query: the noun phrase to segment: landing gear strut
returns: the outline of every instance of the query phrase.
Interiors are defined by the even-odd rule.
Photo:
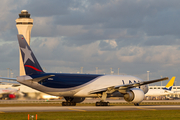
[[[105,101],[107,97],[107,93],[105,92],[102,93],[101,101],[100,102],[96,102],[96,106],[109,106],[111,104],[108,102],[103,102]]]

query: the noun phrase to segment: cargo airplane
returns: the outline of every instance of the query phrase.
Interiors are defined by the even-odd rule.
[[[172,87],[174,83],[176,77],[174,75],[164,88],[160,89],[149,89],[147,93],[146,92],[145,96],[161,96],[174,93],[177,91],[171,91],[172,89]]]
[[[153,80],[145,81],[142,80],[136,77],[127,75],[110,75],[88,74],[76,74],[54,73],[45,73],[38,62],[33,53],[30,47],[27,43],[23,35],[17,35],[18,38],[20,51],[22,55],[22,58],[24,65],[26,75],[22,76],[18,76],[16,80],[20,83],[35,89],[42,92],[55,96],[59,96],[64,97],[66,101],[62,102],[62,106],[75,106],[77,102],[78,103],[84,101],[86,97],[90,97],[92,98],[96,97],[101,99],[100,101],[96,102],[96,106],[108,106],[109,104],[110,103],[106,101],[106,98],[111,97],[124,97],[125,101],[134,103],[134,105],[139,105],[139,103],[143,101],[144,97],[148,90],[148,88],[147,84],[148,84],[161,81],[166,80],[169,78],[167,77]]]
[[[0,88],[0,98],[1,100],[5,99],[3,100],[10,99],[14,99],[18,96],[16,95],[23,95],[19,90],[11,88]]]

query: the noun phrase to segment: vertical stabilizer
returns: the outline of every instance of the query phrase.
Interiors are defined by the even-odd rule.
[[[44,72],[39,64],[32,51],[30,47],[27,43],[23,35],[19,35],[19,33],[17,36],[18,38],[20,51],[22,55],[22,58],[25,70],[26,75],[39,74],[45,73]]]
[[[169,81],[165,87],[165,88],[162,89],[166,90],[170,90],[171,91],[173,85],[176,77],[174,76],[173,76],[170,81]]]

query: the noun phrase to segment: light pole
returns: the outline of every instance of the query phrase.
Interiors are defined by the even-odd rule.
[[[118,68],[118,76],[119,74],[119,69],[121,68]]]
[[[147,79],[149,82],[149,72],[151,71],[147,71]],[[148,85],[149,87],[149,84]]]
[[[81,67],[81,75],[83,72],[83,67]]]
[[[13,78],[13,74],[15,74],[11,72],[11,78]]]
[[[13,75],[12,70],[12,69],[10,69],[10,76],[12,79],[12,73]]]
[[[7,76],[9,79],[9,72],[10,68],[7,68]]]
[[[113,75],[114,71],[113,72],[112,68],[110,68],[111,70],[111,75]]]
[[[98,67],[96,67],[96,74],[98,74]]]

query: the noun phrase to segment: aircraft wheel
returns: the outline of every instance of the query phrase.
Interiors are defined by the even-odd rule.
[[[135,106],[139,106],[139,103],[134,103]]]
[[[72,106],[76,106],[76,103],[74,102],[72,102]]]
[[[103,104],[100,106],[107,106],[107,103],[105,102],[100,103]]]
[[[111,104],[108,102],[96,102],[96,106],[109,106]]]
[[[110,106],[110,103],[108,102],[106,102],[106,106]]]
[[[62,106],[76,106],[76,103],[74,102],[62,102]]]
[[[66,102],[62,102],[62,106],[66,106]]]
[[[96,102],[96,106],[101,106],[100,102]]]

